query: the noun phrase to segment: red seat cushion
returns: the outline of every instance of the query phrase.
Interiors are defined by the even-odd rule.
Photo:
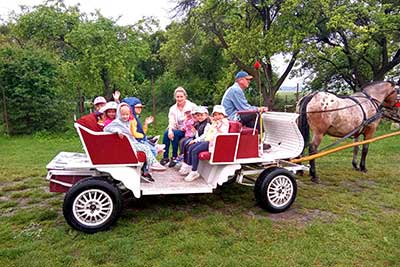
[[[211,153],[207,151],[202,151],[204,152],[200,152],[198,155],[199,157],[199,160],[210,160],[211,156]]]
[[[252,135],[253,133],[253,128],[247,127],[243,127],[241,131],[241,134],[244,135]],[[255,133],[255,135],[258,135],[258,131],[256,128]]]
[[[239,133],[242,127],[242,124],[238,121],[229,121],[229,133]]]
[[[141,151],[137,151],[137,157],[139,162],[145,162],[146,160],[146,156],[145,152]]]

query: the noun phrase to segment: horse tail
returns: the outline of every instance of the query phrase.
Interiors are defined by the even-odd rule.
[[[298,125],[300,131],[303,137],[304,143],[304,147],[302,153],[303,156],[306,148],[309,144],[310,135],[309,130],[309,126],[307,118],[307,106],[308,104],[316,93],[314,91],[314,93],[307,95],[301,99],[298,105],[298,110],[299,114]]]

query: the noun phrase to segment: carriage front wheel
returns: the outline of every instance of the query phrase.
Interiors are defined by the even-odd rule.
[[[106,230],[117,221],[122,209],[122,200],[121,193],[118,187],[105,178],[97,177],[82,180],[75,184],[67,193],[64,199],[63,214],[68,224],[74,228],[74,229],[88,233],[94,233],[100,231]]]
[[[257,203],[264,209],[270,212],[275,213],[283,212],[291,206],[294,201],[296,197],[297,191],[297,185],[295,177],[292,173],[282,168],[274,168],[271,170],[266,170],[262,172],[255,183],[254,192]]]

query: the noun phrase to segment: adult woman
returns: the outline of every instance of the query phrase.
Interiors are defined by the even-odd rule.
[[[163,138],[163,144],[165,144],[165,150],[163,158],[160,162],[163,166],[169,162],[169,167],[174,167],[176,164],[176,159],[178,155],[178,150],[179,142],[184,136],[183,126],[183,122],[185,118],[184,112],[185,108],[189,107],[192,108],[194,104],[191,101],[187,100],[187,94],[186,90],[182,87],[177,87],[174,92],[174,96],[176,103],[170,107],[168,117],[169,124],[167,129],[164,133]],[[172,157],[173,158],[169,159],[169,149],[171,143],[172,145]]]

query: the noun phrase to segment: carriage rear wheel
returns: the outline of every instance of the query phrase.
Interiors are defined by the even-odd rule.
[[[88,233],[94,233],[108,229],[117,221],[122,209],[122,200],[121,193],[118,187],[105,178],[96,177],[83,180],[77,183],[69,190],[65,196],[63,208],[63,214],[68,224],[74,228],[74,229]]]
[[[254,191],[255,197],[258,204],[264,209],[270,212],[275,213],[283,212],[289,208],[295,200],[297,192],[297,184],[294,175],[290,172],[282,168],[275,168],[271,170],[266,170],[260,174],[255,184]]]

